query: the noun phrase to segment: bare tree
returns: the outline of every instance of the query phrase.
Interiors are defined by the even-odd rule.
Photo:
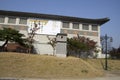
[[[50,38],[48,35],[47,37],[49,41],[48,44],[50,44],[52,46],[53,50],[53,55],[55,55],[55,50],[56,42],[56,38]]]
[[[30,29],[29,38],[28,36],[29,49],[29,53],[30,53],[32,48],[32,44],[34,40],[35,39],[33,39],[35,35],[37,30],[40,29],[38,25],[40,25],[40,21],[37,26],[36,22],[34,22],[34,24],[33,28]]]

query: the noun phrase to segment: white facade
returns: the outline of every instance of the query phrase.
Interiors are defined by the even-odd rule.
[[[20,32],[21,33],[25,35],[27,37],[28,37],[28,33],[30,33],[30,29],[34,27],[34,22],[37,22],[38,31],[37,29],[36,34],[34,38],[35,42],[34,44],[33,44],[36,51],[36,53],[40,54],[44,54],[53,55],[53,48],[52,46],[48,44],[50,40],[49,41],[48,36],[52,39],[53,37],[54,39],[57,33],[61,33],[61,29],[76,31],[84,31],[89,32],[93,33],[91,32],[95,32],[99,35],[96,36],[92,35],[94,36],[90,36],[85,34],[80,35],[82,34],[79,35],[82,36],[87,37],[96,42],[97,42],[98,49],[101,50],[100,37],[100,28],[99,24],[98,27],[97,25],[98,29],[97,31],[93,31],[92,28],[92,24],[88,24],[89,30],[83,30],[82,27],[82,23],[79,23],[79,29],[74,29],[73,27],[73,23],[71,22],[70,21],[69,25],[70,23],[69,28],[64,28],[63,25],[62,21],[49,20],[41,19],[36,19],[28,18],[27,20],[27,24],[19,24],[20,19],[18,16],[16,19],[16,23],[14,24],[8,23],[9,17],[7,17],[9,16],[5,17],[5,23],[0,23],[1,24],[14,26],[17,25],[22,26],[26,26],[27,28],[27,30],[19,30]],[[64,32],[67,33],[68,36],[66,37],[71,38],[77,36],[78,33],[74,33],[73,31],[73,34],[70,33]],[[40,26],[38,24],[39,21],[41,26],[42,25],[44,27],[43,29],[43,33],[39,28]],[[99,51],[98,56],[99,57],[101,57],[101,51]]]

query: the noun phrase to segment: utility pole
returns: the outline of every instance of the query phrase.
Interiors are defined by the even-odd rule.
[[[109,49],[108,44],[110,44],[107,42],[111,42],[110,43],[114,41],[113,40],[112,37],[107,36],[107,34],[104,34],[106,35],[101,37],[102,45],[102,53],[105,53],[105,64],[104,69],[107,70],[108,70],[108,51]]]
[[[106,33],[105,38],[106,47],[105,54],[105,70],[108,70],[108,66],[107,55],[107,38],[108,38]]]

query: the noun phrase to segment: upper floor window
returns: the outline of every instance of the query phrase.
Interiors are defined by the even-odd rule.
[[[9,23],[17,24],[16,23],[16,18],[14,17],[9,17],[8,22]]]
[[[5,17],[1,16],[0,17],[0,23],[4,23]]]
[[[73,23],[73,29],[79,29],[79,23]]]
[[[92,25],[92,31],[98,31],[98,26],[96,25]]]
[[[82,29],[85,30],[89,30],[89,25],[87,24],[82,24]]]
[[[20,18],[19,24],[27,24],[27,19],[25,18]]]
[[[62,24],[63,28],[69,28],[69,22],[63,22],[63,26]]]

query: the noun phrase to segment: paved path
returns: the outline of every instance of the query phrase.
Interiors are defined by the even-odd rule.
[[[9,78],[0,79],[1,80],[120,80],[120,77],[104,77],[102,78],[97,78],[85,79],[30,79],[32,78],[20,79],[11,78],[7,79]]]
[[[84,79],[86,78],[82,79],[43,79],[31,78],[23,78],[19,79],[15,78],[0,78],[0,80],[120,80],[120,76],[108,77],[110,76],[106,77],[102,77],[94,78]]]
[[[120,70],[119,72],[117,71],[111,71],[113,72],[106,71],[106,75],[103,77],[91,78],[87,79],[89,78],[85,79],[86,78],[82,79],[45,79],[31,78],[19,78],[21,79],[15,78],[0,78],[0,80],[120,80]]]
[[[96,78],[84,79],[36,79],[26,78],[22,79],[21,77],[21,79],[11,78],[1,78],[0,80],[120,80],[120,77],[102,77],[100,78]]]

